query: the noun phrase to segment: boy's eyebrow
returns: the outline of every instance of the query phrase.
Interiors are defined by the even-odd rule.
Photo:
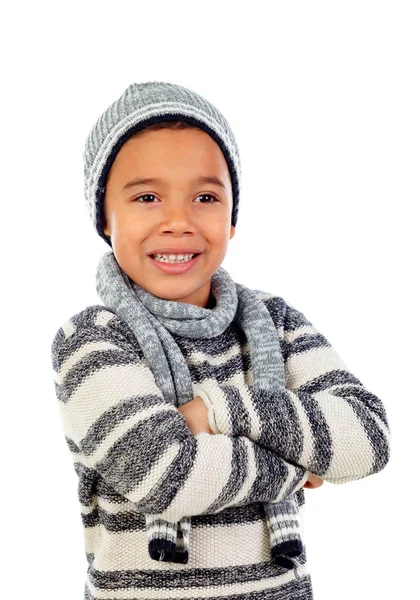
[[[137,177],[130,181],[125,184],[123,188],[124,190],[139,185],[146,185],[156,183],[164,183],[164,180],[159,178],[139,178]],[[200,183],[205,183],[214,184],[226,189],[226,187],[222,181],[216,176],[200,176],[195,179],[195,182]]]

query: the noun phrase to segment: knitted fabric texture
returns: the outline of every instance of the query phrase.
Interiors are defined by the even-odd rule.
[[[189,338],[211,338],[220,334],[235,320],[246,335],[248,343],[255,388],[276,392],[284,388],[284,367],[277,332],[269,312],[255,293],[245,286],[234,282],[226,270],[221,267],[212,275],[211,289],[216,301],[216,306],[210,309],[156,297],[135,283],[120,267],[113,252],[107,252],[100,260],[97,270],[97,291],[105,305],[127,323],[135,335],[166,401],[178,406],[193,400],[194,392],[188,367],[180,350],[171,334],[180,335]],[[270,539],[272,561],[288,568],[295,568],[294,558],[303,552],[303,546],[298,518],[299,507],[295,496],[289,495],[279,502],[263,503]],[[191,517],[187,515],[175,524],[152,515],[145,514],[150,556],[156,560],[187,563],[188,558]]]
[[[114,159],[124,143],[134,134],[147,126],[160,121],[181,120],[197,126],[213,138],[219,146],[225,158],[231,176],[233,202],[231,218],[231,224],[236,227],[240,189],[240,179],[241,171],[239,151],[232,131],[226,119],[214,105],[195,92],[179,85],[163,82],[132,83],[115,102],[109,106],[97,120],[90,132],[86,141],[84,153],[84,162],[85,196],[90,216],[98,234],[112,247],[111,241],[103,231],[104,225],[103,203],[106,187],[106,180]]]

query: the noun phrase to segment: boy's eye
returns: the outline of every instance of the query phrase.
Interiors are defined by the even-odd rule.
[[[213,198],[216,202],[217,200],[213,195],[209,194],[202,194],[196,198],[205,198],[203,197],[209,198]],[[208,202],[203,202],[206,203],[210,203]]]
[[[139,200],[141,198],[154,198],[156,197],[152,194],[145,194],[140,196],[139,196],[135,198],[135,200]],[[146,203],[148,203],[147,200]]]
[[[145,194],[135,198],[135,200],[146,199],[155,198],[157,197],[153,194]],[[197,197],[198,198],[213,198],[217,203],[217,200],[213,195],[209,194],[202,194]],[[145,200],[140,202],[145,203],[153,203],[153,200],[149,202],[149,200]],[[210,203],[212,202],[206,201],[202,203]]]

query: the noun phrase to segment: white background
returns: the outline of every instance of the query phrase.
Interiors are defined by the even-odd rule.
[[[417,591],[419,516],[416,496],[419,404],[418,227],[420,135],[419,105],[420,22],[418,2],[326,1],[268,2],[221,2],[58,2],[10,3],[1,15],[2,97],[1,153],[2,387],[2,597],[82,600],[86,567],[77,493],[77,478],[61,429],[49,353],[53,336],[62,322],[89,304],[100,303],[95,288],[95,266],[108,247],[94,231],[84,202],[82,155],[86,135],[100,113],[132,82],[159,80],[181,84],[200,93],[218,107],[232,125],[241,152],[243,177],[237,230],[223,265],[238,282],[283,296],[301,310],[328,339],[355,375],[384,402],[393,434],[392,457],[383,472],[356,482],[306,491],[305,541],[316,600],[412,597]]]

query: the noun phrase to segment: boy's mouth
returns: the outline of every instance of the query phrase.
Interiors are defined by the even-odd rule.
[[[152,254],[148,255],[153,259],[167,264],[178,264],[190,261],[191,260],[196,257],[200,253],[182,253],[174,254],[176,253],[169,254],[165,254],[155,253],[157,254]]]
[[[175,257],[170,259],[158,254],[149,254],[148,257],[156,268],[165,273],[174,274],[184,273],[195,265],[202,253],[191,253],[189,254],[183,255],[183,258],[178,260]]]

